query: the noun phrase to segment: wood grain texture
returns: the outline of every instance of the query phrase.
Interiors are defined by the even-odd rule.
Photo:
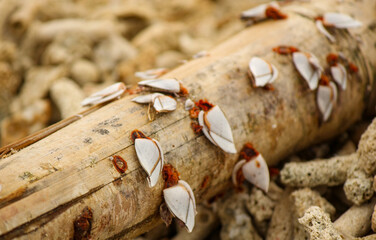
[[[211,102],[220,106],[225,113],[232,128],[237,151],[249,140],[264,156],[269,165],[274,165],[290,154],[310,145],[330,138],[342,132],[361,117],[375,84],[371,70],[375,63],[376,54],[374,46],[375,32],[368,24],[375,20],[374,7],[375,3],[371,1],[347,1],[340,5],[335,1],[329,3],[320,0],[313,3],[296,3],[285,8],[289,16],[287,20],[262,22],[244,30],[224,43],[209,51],[210,56],[190,61],[164,76],[178,78],[189,89],[192,99],[206,98]],[[152,190],[148,186],[145,173],[138,162],[129,133],[136,128],[159,141],[165,153],[165,161],[175,166],[181,174],[181,178],[190,184],[199,202],[209,198],[228,187],[232,169],[238,156],[234,154],[227,154],[214,146],[202,135],[195,135],[190,126],[191,120],[184,108],[184,101],[179,102],[178,109],[172,113],[158,114],[154,122],[149,122],[147,116],[147,106],[136,104],[129,100],[135,96],[128,96],[109,104],[7,158],[0,160],[0,238],[41,239],[65,239],[73,237],[73,222],[85,207],[89,206],[93,210],[92,239],[107,239],[130,238],[145,232],[159,222],[158,210],[162,199],[162,179]],[[291,57],[280,56],[270,50],[277,45],[293,45],[302,50],[314,53],[324,65],[327,53],[341,51],[360,68],[358,75],[350,75],[347,90],[339,92],[339,100],[329,121],[320,125],[315,93],[311,92],[292,65]],[[362,43],[347,31],[336,31],[337,44],[332,44],[318,32],[312,20],[298,12],[302,10],[314,16],[328,9],[349,13],[365,23],[364,27],[356,32]],[[247,77],[247,66],[251,56],[260,56],[273,64],[279,69],[279,76],[274,84],[275,91],[252,88]],[[115,154],[123,157],[128,162],[128,170],[121,176],[108,158]],[[207,188],[201,190],[200,186],[206,175],[211,178]]]

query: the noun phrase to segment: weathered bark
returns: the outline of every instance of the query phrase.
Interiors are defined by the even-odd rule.
[[[181,177],[191,185],[198,202],[208,199],[229,186],[229,177],[238,156],[225,153],[213,145],[202,135],[195,135],[190,126],[191,121],[182,104],[172,113],[158,115],[156,120],[149,122],[146,115],[147,107],[130,102],[131,95],[107,105],[13,155],[0,161],[0,238],[18,237],[22,239],[39,238],[73,238],[73,222],[87,205],[93,212],[91,235],[93,239],[118,238],[130,238],[147,231],[159,221],[158,209],[162,199],[162,179],[152,190],[148,186],[145,174],[137,160],[133,144],[130,138],[130,132],[137,128],[160,142],[165,153],[165,160],[179,170]],[[165,77],[176,77],[189,89],[193,99],[207,98],[211,102],[220,106],[227,116],[233,131],[236,146],[238,150],[249,140],[262,153],[269,164],[273,165],[288,155],[311,144],[330,138],[343,131],[360,118],[375,84],[370,68],[375,64],[376,55],[374,45],[375,29],[368,26],[375,18],[373,0],[339,4],[335,1],[328,3],[324,0],[300,4],[302,9],[313,9],[312,17],[329,10],[347,13],[364,22],[365,26],[359,32],[361,43],[351,34],[344,30],[336,32],[337,44],[333,45],[317,31],[312,20],[292,11],[292,6],[285,8],[290,18],[282,21],[267,21],[248,28],[209,52],[210,56],[194,60],[168,73]],[[294,45],[300,49],[314,53],[324,65],[326,55],[330,52],[342,52],[359,67],[359,73],[350,75],[346,91],[339,91],[339,100],[329,121],[321,125],[314,92],[310,92],[294,68],[290,57],[276,55],[270,49],[281,44]],[[280,72],[273,91],[252,88],[247,77],[248,62],[252,56],[263,57],[275,65]],[[127,161],[129,169],[122,176],[117,172],[108,158],[115,154],[120,155]],[[206,189],[199,188],[206,175],[211,179]]]

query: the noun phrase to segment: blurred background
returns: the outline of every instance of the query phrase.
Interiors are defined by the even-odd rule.
[[[171,69],[183,64],[198,52],[209,49],[245,28],[239,17],[242,11],[268,1],[252,0],[235,1],[231,0],[172,0],[168,1],[158,0],[114,0],[110,1],[98,0],[85,1],[81,0],[0,0],[0,146],[4,146],[56,122],[85,110],[79,105],[83,98],[119,80],[129,86],[140,80],[134,76],[135,72],[160,67]]]

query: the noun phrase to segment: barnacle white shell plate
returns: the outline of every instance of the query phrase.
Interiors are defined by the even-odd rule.
[[[199,123],[203,128],[204,135],[214,144],[216,145],[226,152],[231,153],[235,153],[237,152],[235,147],[233,138],[231,128],[224,114],[220,108],[216,105],[207,112],[201,111],[198,118]]]
[[[330,68],[331,74],[335,82],[340,86],[342,90],[345,90],[347,85],[347,75],[345,67],[341,64],[338,63],[336,66],[333,66]]]
[[[322,68],[317,58],[313,55],[309,53],[298,52],[294,52],[293,55],[293,61],[296,68],[301,75],[306,81],[308,85],[311,90],[315,90],[317,88],[319,80],[320,77],[322,72]]]
[[[106,102],[114,99],[119,97],[123,94],[126,89],[126,87],[123,82],[119,82],[109,86],[102,90],[95,93],[84,99],[81,103],[82,106],[85,106],[98,104]]]
[[[322,114],[322,118],[324,122],[328,120],[332,112],[332,111],[337,99],[337,89],[336,85],[332,82],[331,83],[330,81],[329,86],[323,85],[319,85],[317,93],[317,103],[319,110]]]
[[[136,138],[135,141],[135,148],[137,156],[141,165],[148,175],[148,182],[150,187],[155,186],[158,180],[163,167],[164,158],[162,149],[158,141],[153,139],[141,138]]]
[[[180,91],[180,83],[178,80],[174,79],[152,79],[150,80],[145,80],[138,82],[138,85],[142,86],[146,86],[156,90],[158,91],[162,91],[174,93],[179,93]]]
[[[258,156],[247,162],[242,166],[243,176],[244,174],[245,179],[259,188],[266,192],[268,191],[269,183],[270,181],[269,170],[266,162],[260,153]]]
[[[249,63],[249,67],[250,71],[252,74],[255,84],[256,87],[263,87],[267,84],[274,82],[278,75],[278,71],[275,66],[262,59],[258,57],[252,57],[252,58]]]
[[[177,185],[169,188],[164,189],[163,192],[164,198],[168,208],[174,216],[183,221],[188,231],[192,232],[195,224],[196,206],[194,195],[192,190],[188,183],[182,180],[179,180]]]
[[[324,24],[326,24],[331,25],[337,28],[354,28],[362,26],[362,23],[359,21],[354,19],[348,15],[339,13],[330,12],[323,14],[323,18]]]

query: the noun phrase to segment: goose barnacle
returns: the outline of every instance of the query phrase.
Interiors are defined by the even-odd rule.
[[[95,93],[84,99],[81,103],[82,106],[94,105],[106,102],[112,100],[116,98],[120,98],[120,97],[124,92],[126,89],[126,87],[123,82],[119,82],[109,86],[102,90]]]
[[[171,187],[164,189],[163,192],[164,199],[168,208],[172,214],[184,223],[186,228],[188,232],[192,232],[195,224],[196,206],[195,198],[192,190],[188,183],[180,179],[177,184]]]
[[[224,114],[221,109],[217,106],[213,106],[213,107],[206,111],[201,110],[199,114],[198,119],[199,124],[202,128],[204,135],[215,145],[219,147],[226,152],[231,153],[235,153],[237,152],[235,147],[233,138],[231,128]]]
[[[244,178],[248,181],[264,191],[267,192],[268,190],[270,179],[269,174],[269,170],[266,162],[260,153],[254,149],[250,143],[247,143],[243,148],[240,155],[241,160],[235,164],[232,174],[232,180],[233,184],[237,187],[241,184]]]
[[[138,82],[138,85],[141,86],[147,87],[151,90],[154,90],[162,92],[175,93],[183,95],[187,95],[188,91],[178,80],[174,79],[148,79],[150,80],[145,80]]]
[[[141,165],[146,172],[148,176],[147,181],[148,179],[149,187],[155,186],[159,178],[163,166],[164,158],[162,149],[158,141],[154,139],[145,136],[140,130],[135,130],[131,133],[131,137],[135,144],[135,148],[137,156]]]
[[[317,102],[318,108],[322,116],[322,119],[324,122],[328,120],[332,112],[334,106],[337,100],[337,89],[336,85],[332,82],[328,80],[327,76],[322,76],[320,82],[317,92]]]
[[[319,61],[313,54],[305,52],[294,52],[292,56],[293,56],[293,61],[296,68],[300,74],[306,81],[308,85],[311,90],[315,90],[316,89],[318,85],[319,79],[323,70],[319,62]]]
[[[331,12],[327,12],[329,13],[326,13],[322,16],[316,18],[315,23],[318,30],[328,38],[331,42],[335,42],[335,37],[331,34],[329,33],[325,27],[341,29],[354,28],[362,26],[362,23],[345,14]]]
[[[279,4],[275,1],[269,3],[263,4],[242,12],[241,17],[242,20],[246,20],[255,22],[263,20],[267,18],[278,19],[284,19],[288,16],[284,14],[279,11],[280,9]]]
[[[278,75],[278,71],[275,66],[262,59],[258,57],[254,57],[250,60],[249,65],[249,74],[254,86],[257,87],[264,87],[268,84],[270,84],[275,81]]]
[[[133,102],[144,104],[148,103],[152,103],[154,108],[157,112],[168,112],[173,111],[177,108],[177,103],[175,99],[169,96],[161,94],[162,93],[155,93],[153,94],[142,95],[132,99]]]

